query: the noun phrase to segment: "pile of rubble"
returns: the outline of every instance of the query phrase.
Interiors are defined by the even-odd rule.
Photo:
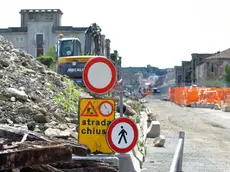
[[[61,76],[49,69],[24,51],[16,49],[14,49],[12,43],[5,39],[4,37],[0,36],[0,115],[0,124],[8,124],[8,125],[24,127],[37,132],[43,132],[48,136],[54,136],[56,135],[65,137],[72,136],[77,139],[76,133],[77,123],[77,112],[66,113],[62,108],[57,105],[53,98],[57,94],[64,89],[65,85],[63,81],[63,76]]]
[[[77,118],[77,111],[73,110],[67,113],[63,108],[55,102],[54,97],[60,94],[64,89],[68,87],[68,83],[64,82],[64,77],[54,72],[42,64],[24,51],[22,50],[14,49],[13,44],[0,35],[0,171],[16,171],[20,169],[20,171],[47,172],[82,171],[99,171],[118,172],[118,167],[111,164],[100,161],[76,160],[72,159],[72,155],[81,156],[88,156],[91,152],[87,146],[76,144],[78,123]],[[81,97],[91,97],[89,94],[79,91]]]

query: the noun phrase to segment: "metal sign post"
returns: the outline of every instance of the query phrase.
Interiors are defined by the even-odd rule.
[[[120,93],[120,117],[123,117],[123,87],[121,83],[121,89],[119,95]]]

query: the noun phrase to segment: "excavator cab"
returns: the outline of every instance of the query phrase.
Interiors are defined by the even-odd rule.
[[[85,65],[89,60],[89,59],[93,57],[85,55],[84,56],[81,50],[81,43],[79,39],[77,38],[63,38],[63,36],[64,35],[60,34],[60,37],[56,43],[56,72],[60,74],[68,76],[70,78],[76,83],[80,85],[84,86],[82,79],[82,73]]]
[[[78,56],[81,56],[82,54],[81,47],[81,43],[79,39],[77,38],[62,38],[57,41],[56,52],[57,60],[60,57]]]

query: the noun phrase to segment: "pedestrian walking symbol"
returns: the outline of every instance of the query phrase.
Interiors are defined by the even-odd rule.
[[[127,144],[127,142],[126,137],[127,133],[124,129],[122,125],[121,128],[121,130],[119,134],[117,135],[121,137],[120,138],[118,142],[118,144],[120,144],[123,137],[124,142]]]

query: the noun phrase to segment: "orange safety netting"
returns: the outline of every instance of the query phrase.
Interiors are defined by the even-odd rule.
[[[183,105],[190,105],[194,103],[215,104],[217,104],[221,106],[225,103],[230,103],[230,88],[216,88],[198,87],[194,87],[190,86],[192,87],[183,87],[169,88],[168,91],[168,96],[169,100],[176,103],[176,104]]]

